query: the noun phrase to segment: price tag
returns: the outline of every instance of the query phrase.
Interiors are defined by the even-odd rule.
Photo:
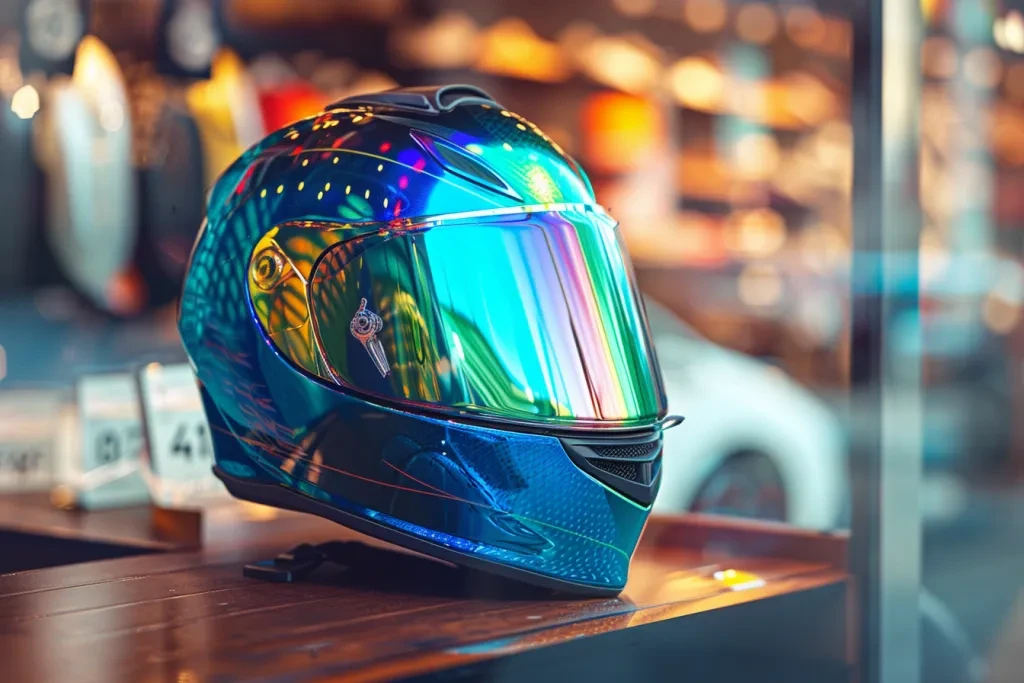
[[[66,403],[67,395],[57,391],[39,390],[7,390],[0,393],[0,492],[44,490],[52,485],[55,457],[60,433],[59,424],[62,406]]]
[[[208,502],[225,500],[230,497],[212,470],[214,463],[212,441],[195,377],[190,366],[186,364],[166,364],[150,363],[139,372],[138,381],[144,420],[148,459],[150,489],[154,502],[164,507],[202,507]]]
[[[142,443],[141,418],[136,386],[132,375],[126,371],[83,375],[77,382],[76,391],[79,424],[78,465],[63,477],[65,484],[72,490],[75,504],[86,509],[109,508],[143,504],[148,501],[148,491],[140,470],[140,462]]]

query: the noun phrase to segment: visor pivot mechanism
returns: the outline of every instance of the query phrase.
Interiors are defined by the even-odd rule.
[[[660,425],[663,431],[671,429],[682,424],[685,418],[679,415],[668,415],[661,421]]]
[[[367,299],[362,298],[359,307],[350,324],[350,331],[355,338],[359,340],[367,351],[382,377],[387,377],[390,373],[389,365],[381,342],[376,335],[383,327],[382,319],[374,312],[366,309]]]

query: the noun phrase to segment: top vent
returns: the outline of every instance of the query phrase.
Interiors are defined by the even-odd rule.
[[[356,95],[335,103],[330,107],[345,106],[377,106],[423,112],[438,113],[451,110],[458,106],[469,104],[488,104],[494,106],[500,106],[491,96],[482,89],[469,85],[448,85],[399,88],[381,92]]]

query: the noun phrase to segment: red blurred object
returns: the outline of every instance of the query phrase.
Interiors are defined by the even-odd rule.
[[[296,81],[278,86],[271,90],[262,91],[259,96],[260,104],[264,124],[266,131],[274,131],[300,119],[317,114],[329,103],[327,96],[306,82]]]

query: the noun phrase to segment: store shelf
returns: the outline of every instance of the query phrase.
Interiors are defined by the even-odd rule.
[[[406,554],[390,553],[387,561],[333,571],[325,566],[304,583],[268,584],[241,577],[241,562],[265,558],[272,541],[280,551],[295,543],[347,535],[339,528],[310,519],[300,527],[290,518],[263,523],[261,535],[195,552],[152,555],[0,576],[0,648],[6,653],[0,666],[2,680],[75,681],[256,679],[263,680],[390,680],[407,677],[463,680],[496,675],[505,680],[577,680],[596,673],[680,679],[714,671],[716,680],[848,681],[849,675],[845,538],[777,527],[695,517],[653,518],[633,562],[630,584],[619,599],[578,600],[488,583],[449,567]]]
[[[151,532],[149,507],[137,507],[90,512],[59,510],[50,505],[48,493],[27,493],[0,495],[0,532],[27,534],[90,543],[98,543],[136,547],[141,549],[170,550],[176,548],[174,543],[160,540]]]
[[[204,546],[198,553],[213,553],[219,556],[233,550],[258,548],[273,553],[298,533],[314,541],[355,535],[329,522],[297,513],[272,509],[232,500],[201,512],[165,510],[146,505],[93,511],[56,509],[47,493],[25,493],[0,495],[0,547],[17,548],[17,556],[12,552],[0,553],[0,572],[67,565],[92,559],[192,550]]]

